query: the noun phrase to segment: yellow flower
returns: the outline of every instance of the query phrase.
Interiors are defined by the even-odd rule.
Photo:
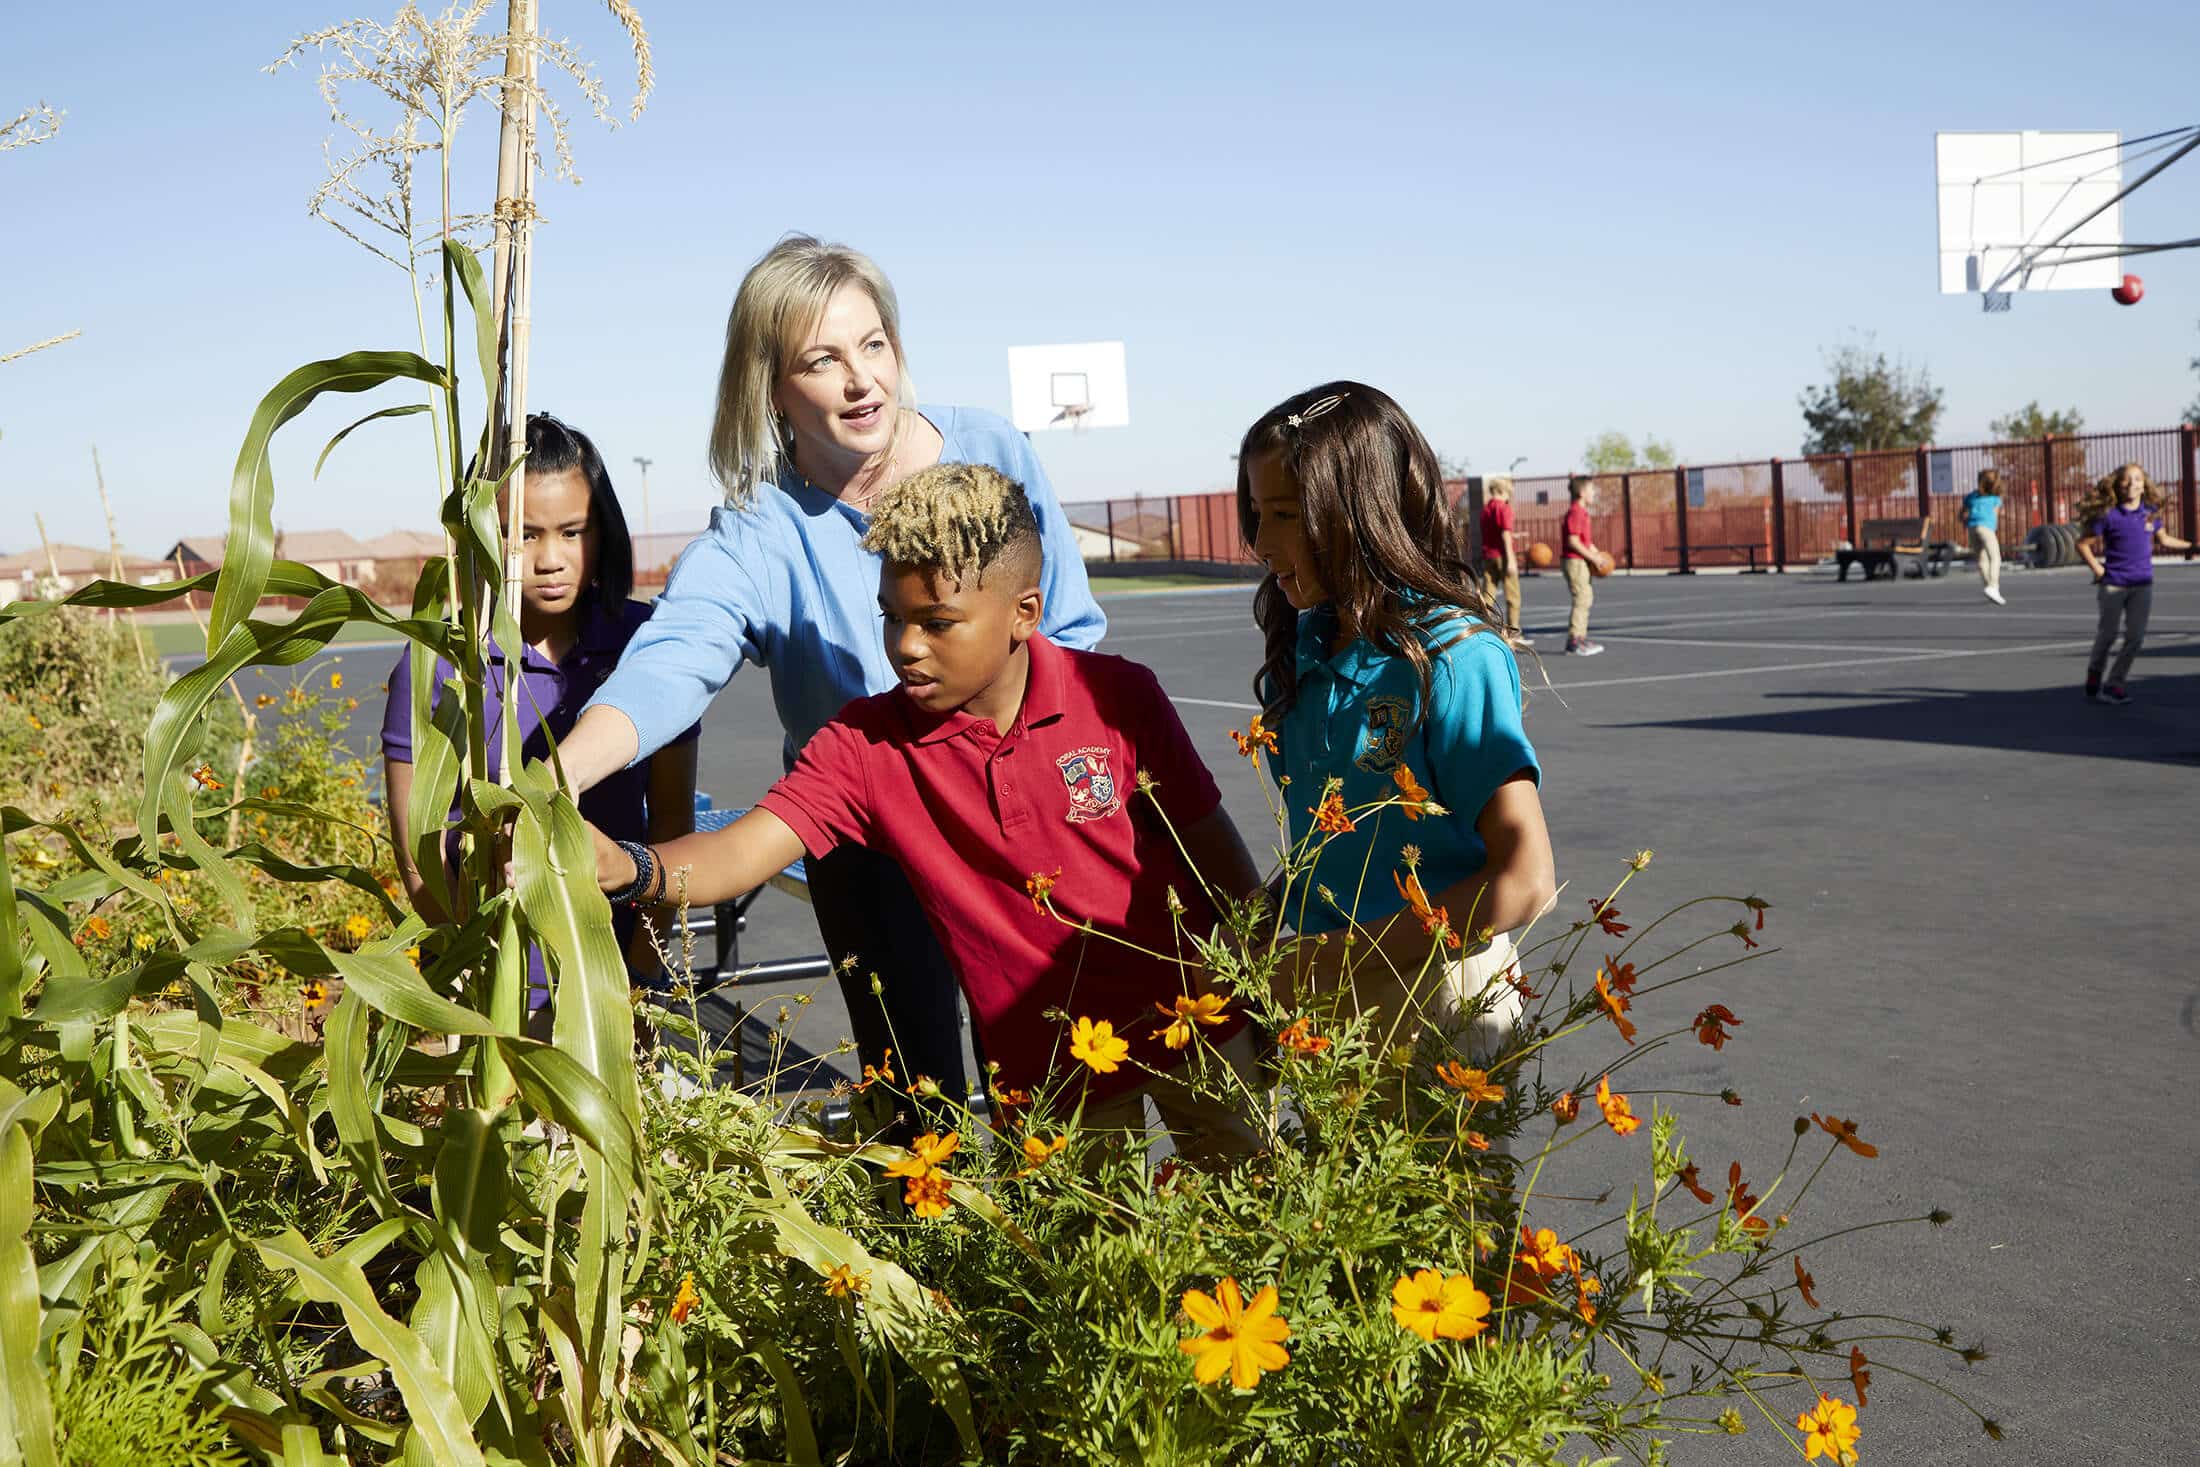
[[[216,777],[209,764],[203,763],[192,774],[192,779],[203,788],[213,791],[218,791],[224,787],[223,783]]]
[[[154,947],[155,939],[152,934],[145,932],[140,932],[133,937],[133,948],[139,951],[147,951]]]
[[[29,725],[34,730],[42,730],[45,726],[42,721],[32,714],[25,714]]]
[[[1465,1275],[1446,1275],[1435,1269],[1421,1269],[1394,1282],[1392,1313],[1397,1323],[1432,1343],[1439,1336],[1448,1339],[1467,1339],[1485,1329],[1492,1300]]]
[[[372,930],[372,921],[364,915],[352,914],[345,919],[344,930],[347,936],[354,941],[361,941],[368,937]]]
[[[1214,1383],[1227,1370],[1236,1389],[1254,1389],[1262,1373],[1281,1370],[1289,1361],[1289,1353],[1279,1343],[1290,1335],[1287,1321],[1277,1313],[1278,1295],[1273,1284],[1261,1288],[1249,1305],[1244,1303],[1236,1280],[1227,1276],[1218,1282],[1214,1298],[1199,1290],[1187,1290],[1181,1298],[1185,1313],[1206,1333],[1180,1342],[1180,1350],[1195,1357],[1194,1377],[1201,1385]]]
[[[421,960],[421,950],[419,946],[415,945],[405,949],[405,955],[409,963],[418,971]]]
[[[917,1138],[911,1145],[911,1155],[890,1164],[885,1168],[885,1175],[912,1178],[926,1177],[940,1167],[958,1148],[960,1143],[959,1132],[951,1131],[943,1138],[935,1132],[929,1132]]]
[[[837,1264],[830,1269],[825,1280],[825,1289],[829,1296],[838,1298],[847,1297],[867,1291],[869,1284],[869,1274],[856,1275],[847,1264]]]
[[[669,1311],[670,1317],[674,1323],[685,1323],[701,1298],[694,1287],[692,1272],[684,1274]]]
[[[262,708],[271,706],[277,701],[272,694],[262,693],[255,698],[255,706]]]
[[[1825,1456],[1841,1467],[1848,1467],[1859,1459],[1854,1445],[1860,1437],[1855,1408],[1837,1398],[1821,1393],[1815,1407],[1797,1416],[1797,1429],[1805,1433],[1805,1461]]]
[[[342,672],[338,671],[330,674],[329,685],[332,690],[340,690],[344,684]]]
[[[1222,1023],[1225,1000],[1219,995],[1207,994],[1198,996],[1179,995],[1173,1007],[1155,1004],[1157,1011],[1173,1020],[1165,1029],[1154,1031],[1150,1037],[1163,1039],[1168,1048],[1181,1051],[1191,1044],[1197,1024],[1218,1025]]]
[[[1110,1074],[1117,1070],[1129,1051],[1128,1040],[1117,1037],[1110,1022],[1081,1017],[1073,1025],[1070,1050],[1072,1057],[1081,1061],[1097,1073]]]

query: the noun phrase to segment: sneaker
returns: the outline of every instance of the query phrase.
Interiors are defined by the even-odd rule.
[[[2090,701],[2099,701],[2101,693],[2101,677],[2097,674],[2092,674],[2087,677],[2084,690],[2086,698]]]
[[[1986,598],[1998,605],[2006,605],[2006,599],[1997,587],[1990,586],[1983,589]]]
[[[1570,654],[1589,656],[1600,654],[1604,649],[1602,645],[1586,638],[1570,640],[1565,650]]]
[[[2125,705],[2131,702],[2129,694],[2122,685],[2114,685],[2105,688],[2101,696],[2104,701],[2114,705]]]

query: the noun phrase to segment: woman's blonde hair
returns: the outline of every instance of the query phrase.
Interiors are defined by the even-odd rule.
[[[859,251],[793,233],[782,239],[745,274],[729,314],[709,455],[711,468],[729,504],[739,507],[753,500],[759,484],[774,483],[792,454],[792,442],[772,403],[776,383],[836,292],[848,284],[860,285],[873,301],[901,372],[894,432],[886,453],[890,463],[902,440],[904,416],[899,410],[912,402],[894,289],[878,266]]]

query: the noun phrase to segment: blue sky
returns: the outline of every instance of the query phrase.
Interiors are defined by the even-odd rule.
[[[657,527],[697,526],[714,497],[703,458],[724,315],[742,270],[781,233],[798,228],[857,245],[881,262],[901,293],[911,369],[926,400],[1006,409],[1009,344],[1123,338],[1128,344],[1133,426],[1038,442],[1063,499],[1222,488],[1238,435],[1273,400],[1329,376],[1358,376],[1397,395],[1443,453],[1484,469],[1561,470],[1599,429],[1659,433],[1695,463],[1795,451],[1802,433],[1795,395],[1820,375],[1821,351],[1859,334],[1929,370],[1948,393],[1942,441],[1975,441],[1992,417],[2035,397],[2105,428],[2164,425],[2195,395],[2200,259],[2176,254],[2137,263],[2148,298],[2126,311],[2096,292],[2030,296],[2001,318],[1935,291],[1932,153],[1935,129],[2106,128],[2131,135],[2186,123],[2200,10],[2134,4],[2110,28],[2069,5],[1623,6],[1120,4],[1077,13],[1026,5],[771,7],[640,0],[656,48],[658,94],[639,123],[576,129],[584,186],[544,185],[532,398],[595,434],[633,504],[632,455],[650,455]],[[272,77],[261,71],[294,32],[344,17],[340,7],[239,4],[14,7],[0,23],[0,110],[44,99],[69,114],[57,141],[0,158],[0,351],[79,326],[80,340],[0,369],[0,551],[35,543],[34,507],[57,540],[104,543],[88,452],[97,441],[128,546],[145,552],[222,523],[230,470],[251,406],[285,371],[316,356],[414,343],[401,276],[304,213],[329,127],[306,65]],[[366,405],[350,401],[308,415],[278,458],[278,520],[370,534],[434,519],[421,418],[363,431],[313,480],[312,454]],[[2200,235],[2200,158],[2143,191],[2127,209],[2128,238]],[[631,89],[620,36],[599,4],[545,0],[549,26],[591,52],[616,98]],[[487,159],[467,153],[461,191],[487,199]]]

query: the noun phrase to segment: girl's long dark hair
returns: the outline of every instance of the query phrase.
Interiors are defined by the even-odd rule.
[[[595,582],[600,608],[614,612],[633,592],[634,556],[630,532],[609,475],[598,450],[587,435],[549,414],[536,412],[528,417],[526,470],[531,476],[580,469],[589,487],[591,521],[597,535]]]
[[[1482,625],[1466,630],[1504,635],[1463,559],[1436,454],[1402,408],[1386,394],[1362,383],[1335,380],[1297,394],[1264,413],[1245,434],[1238,457],[1237,493],[1241,535],[1250,549],[1259,522],[1249,479],[1252,462],[1274,455],[1301,493],[1301,525],[1346,641],[1364,638],[1413,664],[1422,686],[1416,722],[1429,706],[1432,683],[1431,652],[1452,644],[1456,635],[1431,650],[1425,632],[1462,609]],[[1253,611],[1266,639],[1265,658],[1255,682],[1256,695],[1272,719],[1287,713],[1297,698],[1297,615],[1270,572],[1257,589]],[[1306,411],[1331,397],[1338,401],[1313,415]]]

